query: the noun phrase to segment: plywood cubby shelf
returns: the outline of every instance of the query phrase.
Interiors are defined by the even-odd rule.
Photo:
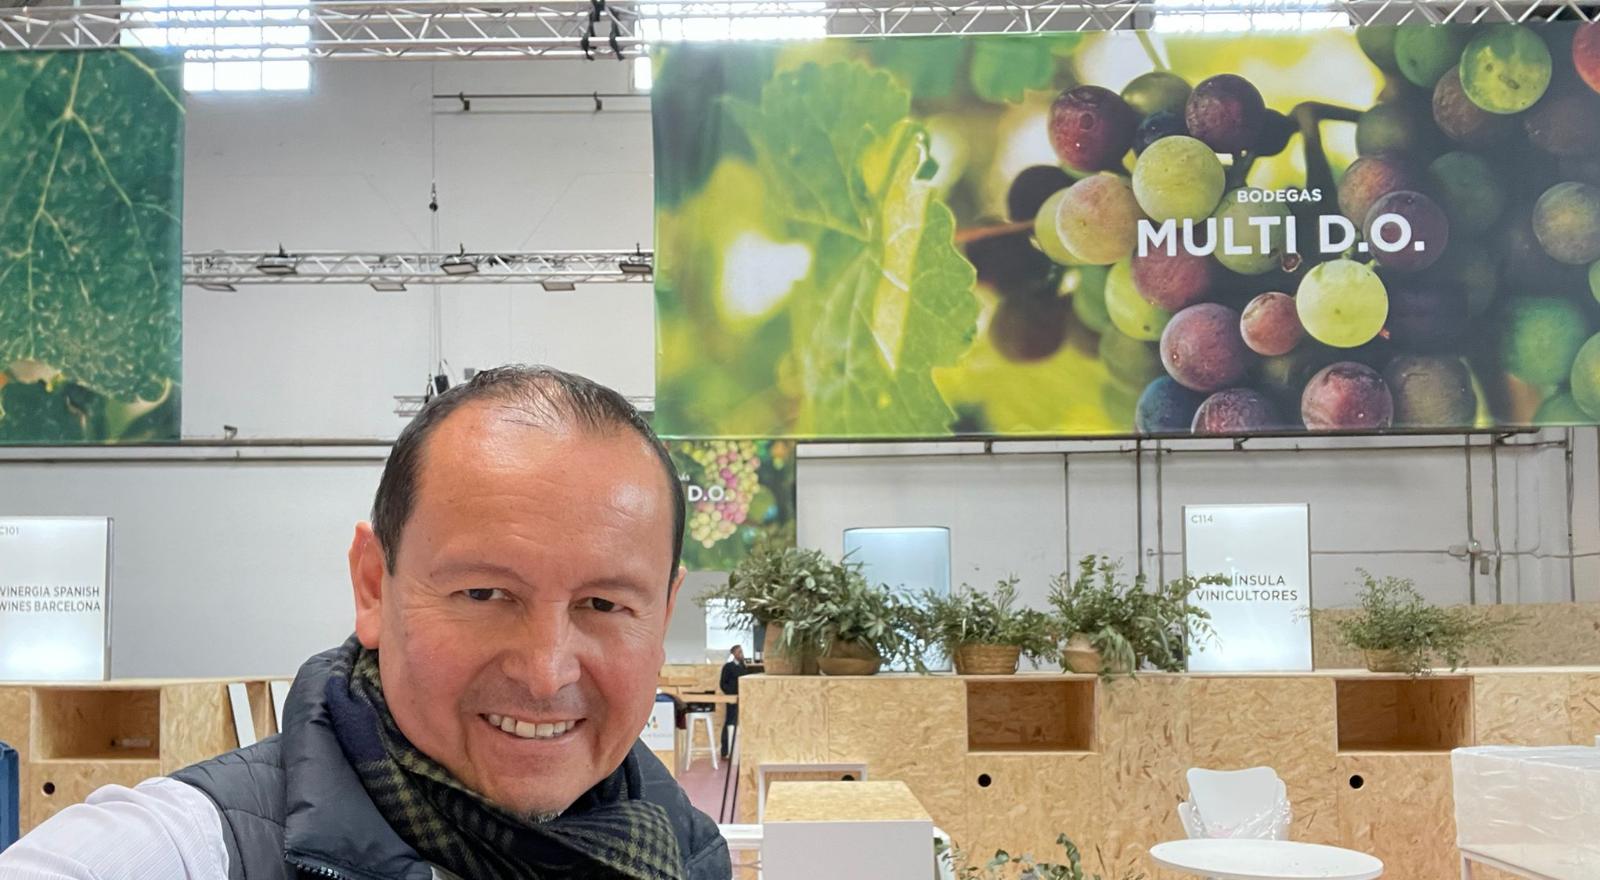
[[[130,689],[42,688],[35,691],[32,731],[34,761],[48,761],[140,759],[160,760],[160,689]]]
[[[1336,714],[1338,751],[1342,753],[1446,753],[1455,748],[1473,744],[1473,684],[1471,678],[1463,675],[1443,675],[1418,678],[1344,678],[1336,681]]]
[[[966,680],[967,737],[968,753],[975,754],[1087,752],[1094,750],[1096,713],[1095,678],[1058,678],[1033,681],[1023,677],[970,679]]]

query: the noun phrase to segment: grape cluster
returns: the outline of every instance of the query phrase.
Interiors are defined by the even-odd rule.
[[[718,542],[730,537],[746,520],[751,502],[759,487],[760,455],[755,441],[712,440],[694,444],[689,448],[689,455],[702,472],[702,478],[690,482],[704,494],[698,499],[691,499],[687,530],[690,538],[708,549]]]
[[[997,351],[1015,361],[1038,361],[1057,352],[1076,324],[1100,336],[1098,352],[1111,377],[1139,394],[1133,425],[1142,434],[1235,433],[1282,430],[1343,431],[1474,426],[1483,400],[1496,424],[1593,422],[1600,415],[1600,298],[1600,24],[1366,27],[1356,33],[1361,49],[1386,79],[1377,105],[1363,109],[1308,103],[1279,112],[1247,78],[1225,73],[1192,84],[1168,71],[1147,72],[1118,92],[1081,84],[1060,93],[1051,106],[1048,132],[1060,166],[1038,166],[1014,178],[1008,203],[1015,229],[1030,221],[1029,232],[970,241],[966,253],[1001,301],[986,331]],[[1321,199],[1288,200],[1246,185],[1252,160],[1286,150],[1297,132],[1306,153],[1304,191]],[[1139,220],[1188,228],[1207,255],[1158,249],[1139,255]],[[1336,179],[1321,148],[1321,126],[1353,124],[1359,155]],[[1342,214],[1356,234],[1341,253],[1318,252],[1319,214]],[[1229,224],[1248,252],[1224,249],[1215,230]],[[1402,221],[1418,246],[1387,249]],[[1291,254],[1283,232],[1291,215],[1298,221],[1298,248]]]

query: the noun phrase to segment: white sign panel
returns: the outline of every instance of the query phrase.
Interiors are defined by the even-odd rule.
[[[1195,577],[1221,573],[1231,581],[1227,586],[1201,586],[1191,598],[1193,604],[1209,612],[1216,638],[1202,641],[1188,655],[1188,670],[1199,672],[1269,671],[1311,671],[1313,664],[1309,611],[1311,603],[1309,508],[1304,504],[1263,504],[1259,505],[1185,505],[1185,572]]]
[[[675,750],[675,719],[674,702],[659,701],[654,704],[652,712],[642,733],[641,738],[649,750],[660,752],[669,752]]]
[[[108,625],[108,595],[111,519],[103,517],[0,517],[0,681],[64,681],[105,680],[109,674]]]

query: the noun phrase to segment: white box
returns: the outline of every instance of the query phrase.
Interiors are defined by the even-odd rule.
[[[1458,845],[1467,854],[1476,854],[1555,880],[1593,880],[1600,875],[1600,750],[1583,746],[1541,747],[1484,746],[1456,749],[1452,754]]]

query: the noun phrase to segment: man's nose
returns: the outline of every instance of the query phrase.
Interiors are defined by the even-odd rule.
[[[524,633],[510,654],[511,668],[506,671],[527,688],[529,695],[537,699],[551,699],[564,688],[577,682],[580,674],[580,666],[573,647],[573,629],[570,610],[565,603],[542,603],[530,610]]]

